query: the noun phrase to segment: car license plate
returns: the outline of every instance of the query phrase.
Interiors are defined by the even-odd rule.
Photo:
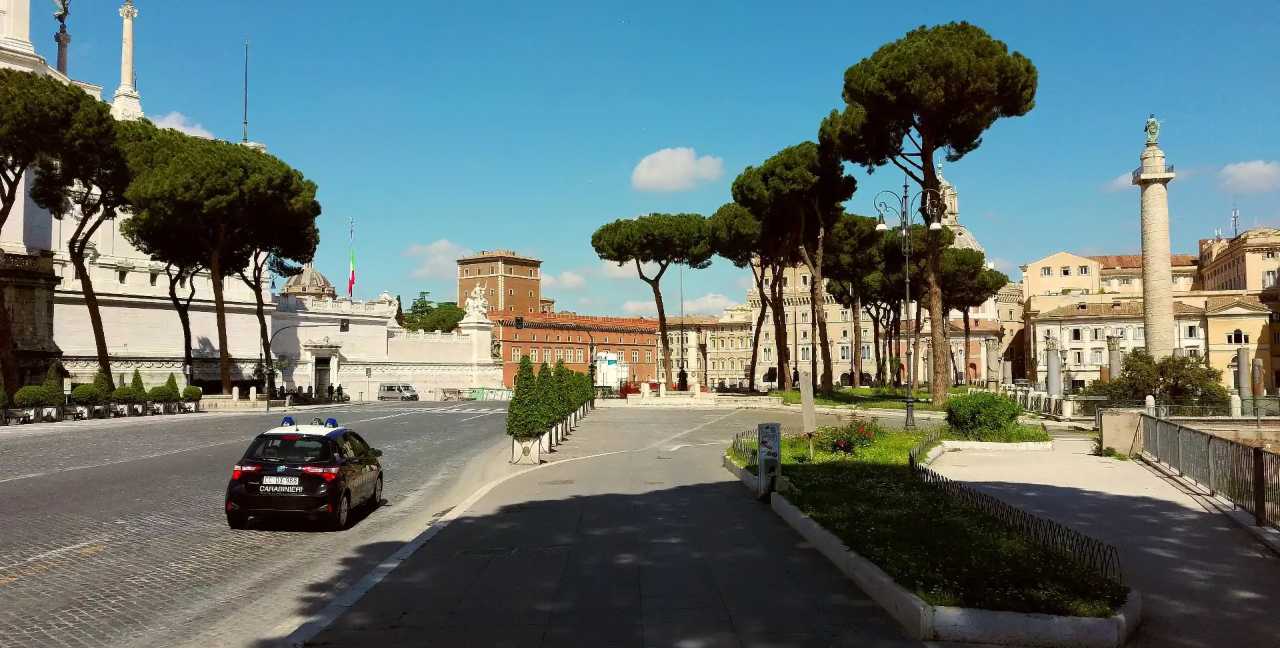
[[[295,476],[263,476],[262,480],[262,484],[267,485],[299,485],[299,477]]]

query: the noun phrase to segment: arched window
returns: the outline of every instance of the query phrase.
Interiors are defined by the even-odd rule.
[[[1236,329],[1232,332],[1227,334],[1227,344],[1249,344],[1249,337],[1247,334],[1243,334],[1240,329]]]

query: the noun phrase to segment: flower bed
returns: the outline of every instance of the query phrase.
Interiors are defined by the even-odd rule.
[[[911,475],[907,455],[922,437],[920,433],[878,429],[868,422],[852,424],[872,427],[874,441],[849,453],[833,447],[850,429],[822,428],[815,436],[811,458],[808,437],[784,437],[781,455],[782,473],[793,487],[785,496],[797,507],[853,550],[875,564],[899,584],[931,605],[1085,617],[1107,617],[1116,612],[1125,601],[1129,589],[1031,541],[994,518],[960,503]]]

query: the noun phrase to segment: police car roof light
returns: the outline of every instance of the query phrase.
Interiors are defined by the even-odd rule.
[[[326,419],[325,424],[326,427],[334,428],[338,427],[338,423],[335,418],[329,417],[331,418]]]
[[[293,417],[289,416],[285,416],[282,420],[281,427],[294,426],[296,425]]]

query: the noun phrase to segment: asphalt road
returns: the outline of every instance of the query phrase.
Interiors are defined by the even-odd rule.
[[[221,506],[230,469],[255,434],[279,423],[279,414],[220,414],[99,421],[0,428],[0,646],[238,646],[296,623],[349,583],[333,583],[334,574],[362,575],[503,465],[505,402],[360,404],[295,414],[303,419],[334,416],[384,452],[385,504],[342,532],[326,532],[318,525],[296,522],[260,524],[247,531],[229,530]]]

